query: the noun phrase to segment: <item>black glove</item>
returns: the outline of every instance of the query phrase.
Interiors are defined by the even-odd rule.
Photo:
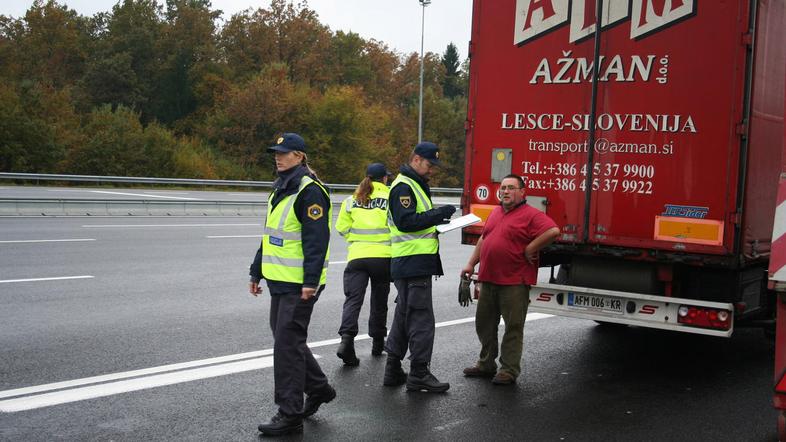
[[[460,283],[458,291],[458,302],[462,307],[466,307],[473,302],[472,299],[470,285],[470,278],[466,277],[462,277]]]
[[[441,215],[443,220],[449,220],[454,213],[456,212],[456,208],[452,205],[447,205],[437,208],[438,213]]]

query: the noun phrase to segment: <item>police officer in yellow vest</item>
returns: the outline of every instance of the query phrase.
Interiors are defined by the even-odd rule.
[[[365,178],[358,186],[354,194],[343,201],[336,223],[336,229],[348,243],[348,261],[343,277],[345,298],[341,324],[338,332],[341,337],[341,342],[337,350],[337,356],[343,360],[346,365],[355,366],[359,364],[354,347],[354,339],[358,332],[358,317],[363,304],[367,285],[371,280],[370,311],[368,325],[369,335],[373,339],[371,353],[376,356],[381,355],[384,347],[384,339],[387,333],[387,303],[390,290],[390,263],[391,259],[390,232],[387,222],[387,214],[389,190],[387,183],[389,173],[382,163],[372,163],[367,168]]]
[[[385,347],[388,354],[383,383],[387,386],[396,386],[406,383],[406,389],[413,391],[442,392],[449,390],[449,384],[441,382],[430,372],[430,364],[434,341],[435,323],[432,301],[432,275],[444,275],[439,254],[439,244],[435,226],[448,222],[456,209],[451,205],[433,208],[428,180],[434,167],[440,165],[438,147],[432,142],[421,142],[415,147],[407,165],[400,167],[400,173],[391,185],[389,203],[392,254],[391,273],[397,292],[396,304],[394,317]],[[410,353],[410,374],[406,375],[401,366],[401,361],[407,353],[408,348]]]
[[[306,343],[308,328],[314,305],[325,286],[329,255],[331,208],[328,192],[307,165],[306,145],[302,137],[293,133],[284,133],[268,151],[275,152],[276,171],[278,175],[268,200],[266,218],[262,241],[250,270],[249,292],[255,296],[261,293],[260,279],[265,278],[271,295],[270,324],[274,338],[274,367],[275,401],[279,408],[277,414],[267,423],[259,425],[259,431],[266,435],[279,435],[303,431],[302,418],[314,414],[321,405],[334,399],[336,394]],[[307,396],[304,405],[304,392]]]

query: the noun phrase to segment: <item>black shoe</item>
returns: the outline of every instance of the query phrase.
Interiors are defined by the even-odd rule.
[[[384,374],[383,385],[386,386],[400,386],[407,382],[407,373],[401,368],[401,361],[389,355],[388,356]]]
[[[371,354],[375,356],[379,356],[382,355],[384,348],[385,341],[384,338],[378,338],[374,337],[372,345]]]
[[[336,353],[338,357],[342,359],[345,365],[351,366],[355,366],[359,365],[359,360],[356,356],[354,345],[354,337],[349,335],[343,335],[340,343]]]
[[[302,417],[298,416],[289,416],[282,413],[278,412],[269,422],[258,426],[258,430],[264,435],[273,436],[278,436],[293,433],[300,433],[303,429],[303,424]]]
[[[433,374],[428,371],[427,370],[423,376],[417,376],[411,372],[406,381],[406,389],[409,391],[417,391],[441,393],[446,391],[450,388],[450,384],[445,382],[440,382]]]
[[[315,393],[307,397],[304,406],[302,414],[303,417],[309,417],[316,413],[322,404],[331,402],[336,396],[336,392],[334,388],[329,385],[328,384],[323,391],[319,393]]]

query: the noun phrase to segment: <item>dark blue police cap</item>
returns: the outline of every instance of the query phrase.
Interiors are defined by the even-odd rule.
[[[432,164],[437,166],[441,166],[441,162],[439,159],[439,148],[435,143],[425,141],[420,143],[415,146],[414,153],[428,160]]]
[[[366,175],[374,179],[380,179],[386,176],[391,174],[391,172],[387,170],[384,164],[380,163],[372,163],[367,167],[366,171]]]
[[[268,147],[266,151],[273,152],[281,152],[285,153],[293,151],[297,151],[306,152],[306,145],[304,139],[296,133],[285,133],[277,139],[275,146]]]

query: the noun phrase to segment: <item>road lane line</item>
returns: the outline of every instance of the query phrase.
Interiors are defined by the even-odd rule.
[[[227,223],[217,223],[213,224],[107,224],[83,225],[80,227],[87,228],[121,228],[144,227],[231,227],[254,226],[261,226],[261,223],[237,223],[233,224]]]
[[[4,280],[0,280],[0,283],[7,283],[28,282],[47,281],[62,280],[83,279],[87,279],[94,278],[94,276],[86,275],[80,276],[55,277],[41,278],[24,279]]]
[[[138,378],[119,381],[106,384],[93,385],[75,389],[48,393],[0,401],[0,411],[9,413],[45,407],[118,394],[203,379],[221,376],[265,368],[273,367],[273,356],[199,368],[183,371],[156,375],[143,378]]]
[[[132,193],[121,192],[105,191],[93,190],[92,193],[110,194],[130,196],[136,196],[156,198],[183,200],[197,201],[202,200],[198,198],[180,197],[159,195],[146,194]]]
[[[96,239],[88,239],[59,239],[37,240],[4,240],[0,241],[0,243],[37,243],[58,242],[75,242],[92,241],[96,241]]]
[[[273,349],[257,351],[142,369],[22,388],[4,391],[0,391],[0,398],[11,398],[0,401],[0,412],[10,413],[129,392],[260,369],[273,367]],[[470,317],[437,323],[434,327],[439,328],[473,322],[475,317]],[[340,341],[339,337],[315,342],[307,344],[312,349],[326,346],[337,345]],[[527,322],[550,317],[553,315],[530,313],[527,317]],[[355,341],[371,339],[368,333],[356,336]]]
[[[86,378],[27,387],[4,391],[0,391],[0,399],[10,397],[26,395],[37,393],[69,388],[124,379],[151,375],[199,367],[203,366],[233,362],[240,360],[257,358],[272,355],[274,350],[270,349],[268,350],[257,351],[238,354],[160,366],[143,369],[129,371],[96,376]]]
[[[223,236],[206,236],[206,238],[211,239],[215,239],[234,238],[260,238],[263,236],[261,235],[225,235]]]

